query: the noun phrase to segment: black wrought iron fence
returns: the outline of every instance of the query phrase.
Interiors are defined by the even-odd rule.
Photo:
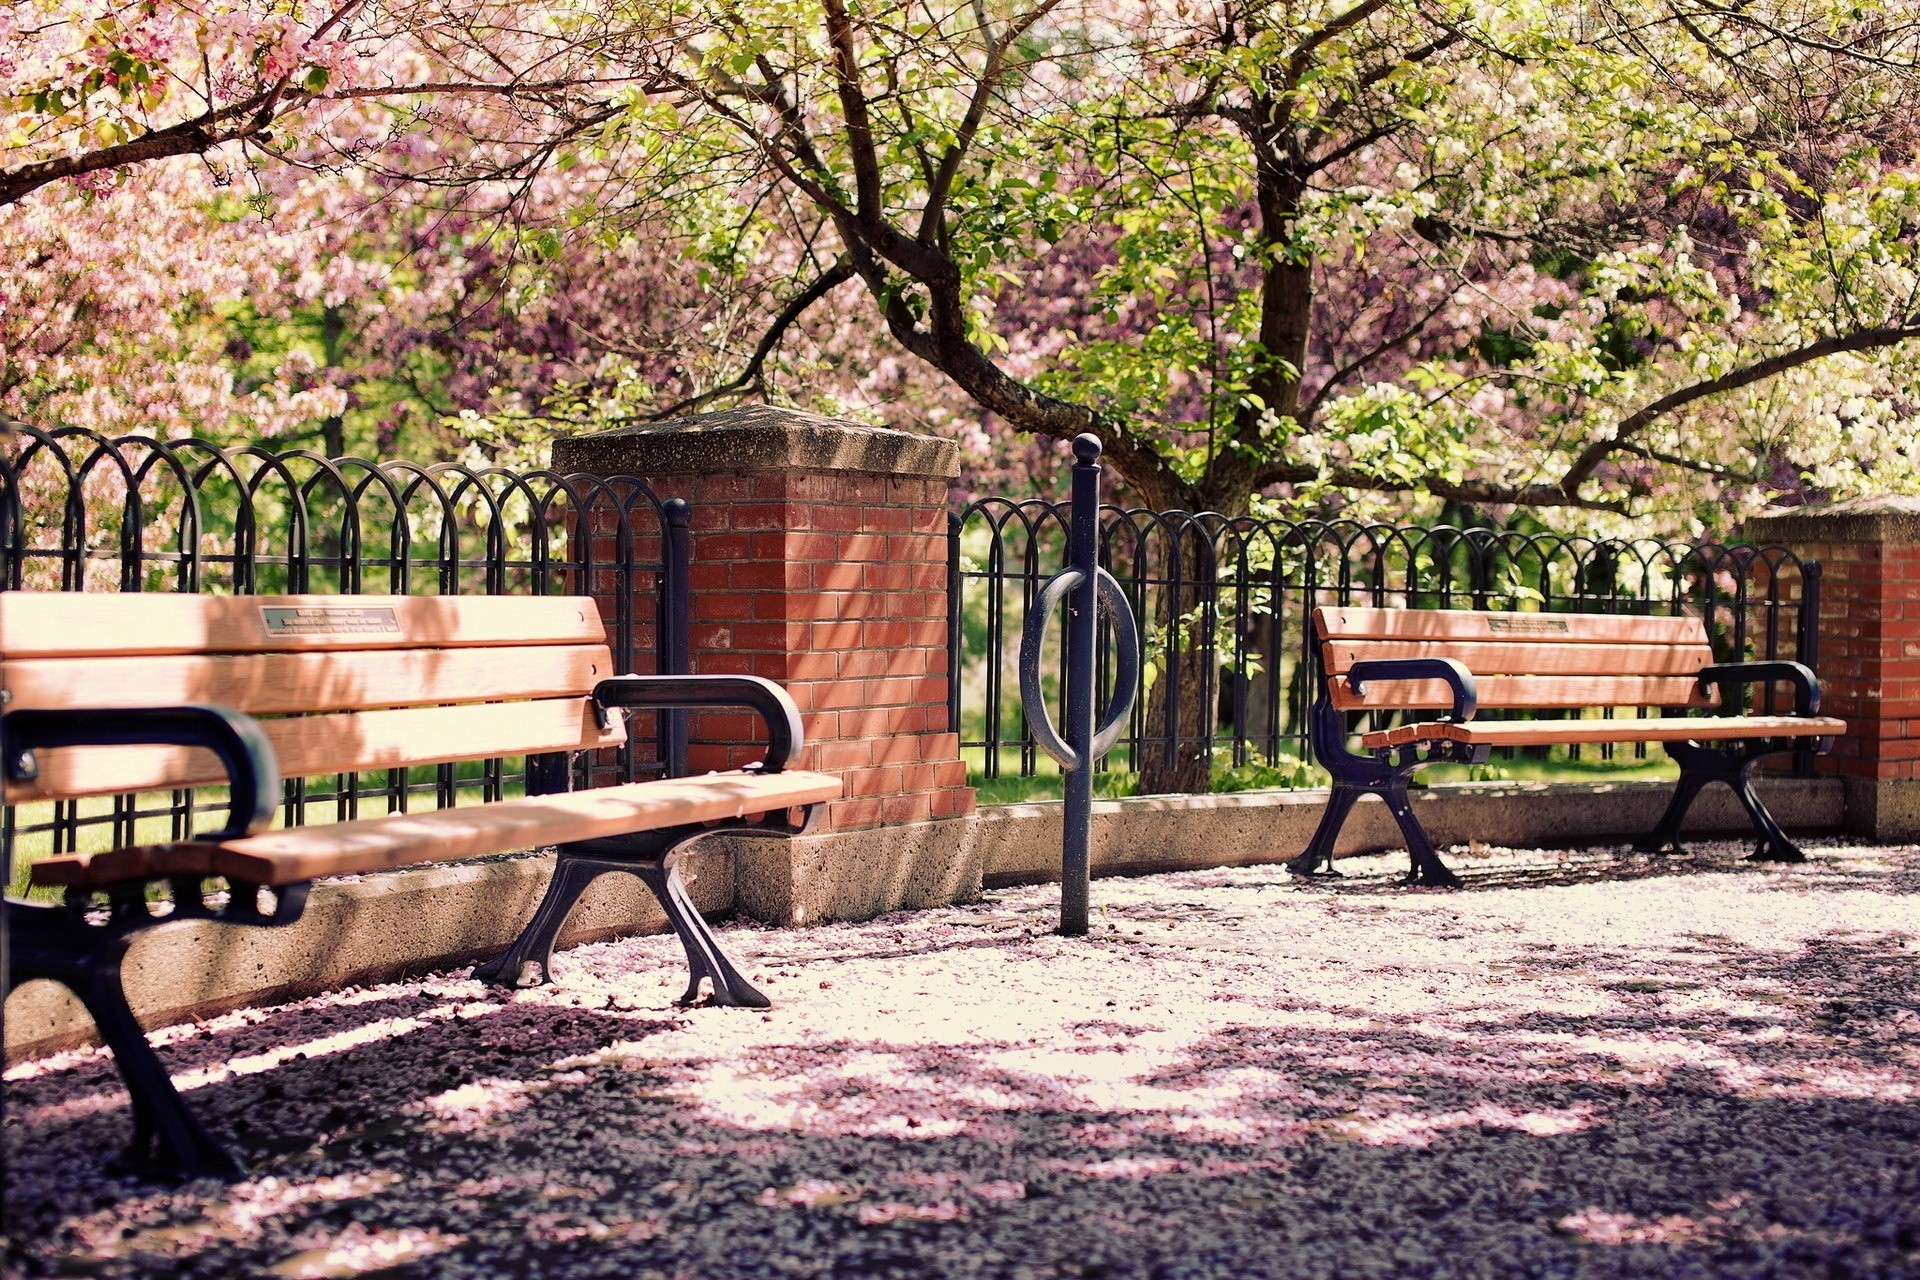
[[[1268,766],[1269,781],[1308,778],[1307,713],[1318,677],[1310,621],[1314,607],[1338,605],[1640,613],[1695,612],[1704,619],[1718,658],[1796,659],[1816,668],[1819,567],[1780,547],[1599,539],[1485,529],[1263,519],[1108,507],[1102,513],[1102,561],[1127,589],[1146,655],[1132,721],[1105,767],[1165,779],[1197,761],[1201,782],[1220,767]],[[1044,581],[1062,565],[1067,505],[987,498],[950,516],[950,720],[971,763],[986,777],[1032,776],[1041,762],[1021,712],[1015,668],[1022,619]],[[1618,749],[1646,755],[1643,744]]]
[[[660,499],[644,481],[447,463],[423,464],[241,446],[17,426],[0,444],[0,590],[119,592],[592,595],[599,600],[617,673],[686,672],[688,668],[688,511],[683,501]],[[525,758],[287,781],[282,819],[288,825],[498,798],[524,789]],[[17,867],[40,852],[67,852],[143,839],[184,839],[194,827],[195,793],[179,792],[5,807],[3,834]],[[641,724],[625,747],[579,762],[583,782],[602,783],[684,771],[684,716],[676,712]]]

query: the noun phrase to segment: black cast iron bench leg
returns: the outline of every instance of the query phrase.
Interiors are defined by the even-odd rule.
[[[692,901],[677,866],[678,855],[695,840],[720,828],[695,825],[559,847],[554,875],[534,916],[513,944],[499,956],[475,967],[473,976],[496,985],[526,987],[551,981],[551,958],[559,933],[580,896],[603,874],[628,873],[645,883],[661,906],[682,945],[688,961],[690,982],[679,1003],[691,1004],[700,998],[702,980],[712,981],[714,1005],[767,1009],[771,1002],[732,967]]]
[[[11,901],[5,903],[9,932],[9,988],[37,978],[58,982],[73,992],[90,1014],[129,1092],[134,1134],[118,1163],[130,1171],[235,1179],[245,1173],[240,1163],[199,1121],[180,1094],[126,1001],[121,964],[133,939],[145,929],[196,919],[274,926],[292,923],[304,909],[307,885],[286,886],[277,892],[274,912],[268,916],[255,910],[250,886],[234,886],[227,909],[216,915],[203,909],[198,885],[184,882],[174,884],[174,914],[154,917],[145,899],[145,884],[115,888],[108,920],[91,922],[78,902],[58,907]]]
[[[1761,740],[1736,742],[1722,748],[1710,748],[1687,742],[1665,743],[1668,753],[1680,764],[1681,774],[1668,807],[1654,831],[1634,843],[1638,853],[1685,853],[1677,838],[1683,819],[1700,792],[1712,782],[1724,782],[1735,792],[1755,829],[1759,841],[1749,860],[1788,863],[1806,862],[1805,852],[1787,836],[1753,789],[1751,771],[1761,758],[1794,750],[1794,744]]]
[[[1423,761],[1409,759],[1396,762],[1385,756],[1358,756],[1347,750],[1345,716],[1323,698],[1312,707],[1309,739],[1317,759],[1333,776],[1332,788],[1326,808],[1306,851],[1287,864],[1289,871],[1299,875],[1338,875],[1332,868],[1335,840],[1358,799],[1365,794],[1378,794],[1386,804],[1407,843],[1411,866],[1405,883],[1459,889],[1463,881],[1443,863],[1411,807],[1407,789],[1413,773]]]
[[[1678,836],[1685,817],[1698,795],[1711,779],[1708,775],[1686,769],[1683,765],[1682,772],[1663,814],[1652,832],[1634,842],[1635,852],[1651,854],[1685,854],[1687,850],[1678,842]]]
[[[551,956],[560,930],[580,896],[602,873],[632,870],[628,861],[584,858],[563,848],[558,852],[552,877],[534,914],[513,943],[502,954],[473,966],[473,976],[490,984],[507,987],[530,987],[549,983]]]
[[[1304,876],[1317,875],[1336,877],[1341,874],[1333,867],[1335,841],[1356,802],[1365,792],[1362,788],[1336,780],[1332,785],[1328,801],[1306,850],[1286,864],[1291,873]]]
[[[86,1006],[128,1089],[133,1116],[133,1136],[120,1161],[129,1170],[177,1172],[187,1177],[239,1178],[244,1172],[238,1160],[203,1126],[187,1106],[127,1004],[121,979],[121,960],[131,939],[123,937],[96,951],[80,980],[61,979]]]
[[[1751,778],[1744,769],[1734,790],[1758,831],[1759,838],[1755,852],[1748,857],[1753,861],[1787,863],[1803,863],[1809,860],[1803,849],[1789,838],[1754,792]]]
[[[699,1000],[702,978],[712,982],[713,1004],[730,1007],[769,1008],[772,1002],[748,982],[730,963],[693,903],[677,866],[670,862],[638,866],[635,871],[662,904],[686,955],[690,975],[689,984],[679,1003],[691,1004]]]
[[[1403,772],[1378,790],[1407,842],[1410,858],[1410,868],[1404,883],[1456,889],[1462,887],[1463,881],[1444,864],[1411,807],[1408,795],[1409,776]]]

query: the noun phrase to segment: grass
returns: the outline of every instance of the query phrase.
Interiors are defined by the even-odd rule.
[[[1050,774],[1028,778],[1014,777],[987,778],[977,772],[969,772],[969,784],[976,789],[976,802],[981,805],[1003,804],[1062,799],[1064,781],[1057,771]],[[1095,775],[1094,794],[1096,799],[1114,799],[1138,794],[1138,774],[1112,772]]]
[[[1442,764],[1422,770],[1417,780],[1429,783],[1479,781],[1604,782],[1629,781],[1673,781],[1679,776],[1678,765],[1670,758],[1663,755],[1655,758],[1602,760],[1590,758],[1574,760],[1564,758],[1497,760],[1481,766]]]
[[[1434,765],[1419,772],[1413,785],[1468,781],[1609,782],[1674,780],[1678,775],[1677,765],[1668,757],[1597,759],[1591,748],[1584,759],[1570,759],[1561,747],[1545,758],[1520,758],[1492,761],[1483,765]],[[1328,775],[1318,767],[1284,754],[1274,763],[1255,763],[1235,768],[1218,765],[1213,772],[1211,792],[1218,794],[1260,789],[1290,789],[1328,786]],[[969,781],[981,806],[1061,799],[1064,785],[1056,764],[1042,756],[1035,776],[987,778],[982,768],[983,752],[971,748]],[[1117,770],[1096,774],[1094,793],[1099,800],[1141,795],[1139,774]]]

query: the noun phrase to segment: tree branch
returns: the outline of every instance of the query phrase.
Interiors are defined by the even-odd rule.
[[[773,107],[781,122],[780,136],[787,138],[796,156],[815,174],[825,176],[831,172],[814,145],[797,105],[787,91],[784,81],[765,54],[755,57],[764,82],[764,93],[760,99]]]
[[[866,98],[858,82],[859,66],[852,21],[844,0],[824,0],[825,20],[835,78],[837,95],[841,104],[856,183],[856,212],[862,223],[878,223],[881,216],[881,179],[873,128]]]
[[[66,178],[179,155],[202,154],[226,143],[260,135],[272,125],[273,115],[260,116],[260,109],[278,99],[290,107],[307,97],[303,91],[281,95],[269,90],[222,108],[130,140],[85,153],[24,164],[0,172],[0,207],[13,204],[41,187]]]
[[[1295,416],[1303,428],[1311,422],[1329,394],[1348,379],[1391,350],[1419,336],[1433,319],[1454,303],[1453,291],[1449,291],[1440,301],[1408,326],[1375,344],[1372,348],[1334,370]]]
[[[1652,449],[1638,444],[1622,444],[1617,451],[1651,461],[1725,480],[1748,484],[1756,484],[1765,479],[1764,475],[1738,472],[1733,469]]]
[[[1879,326],[1834,336],[1742,367],[1721,376],[1674,391],[1621,420],[1610,437],[1589,443],[1578,455],[1559,486],[1570,497],[1611,454],[1629,443],[1632,436],[1660,417],[1699,400],[1738,389],[1830,355],[1879,349],[1920,337],[1920,322],[1900,325]]]
[[[1388,79],[1394,72],[1409,66],[1417,66],[1446,51],[1466,37],[1462,31],[1449,27],[1446,35],[1380,64],[1357,78],[1353,92],[1326,107],[1315,121],[1305,148],[1310,150],[1331,134],[1334,128],[1361,99],[1363,94]],[[1324,169],[1358,148],[1349,144],[1315,163],[1318,168]],[[1405,126],[1401,123],[1390,126],[1377,126],[1376,132],[1385,137]]]
[[[1854,61],[1906,72],[1920,70],[1920,65],[1913,60],[1897,60],[1863,51],[1858,44],[1844,44],[1804,33],[1808,28],[1790,30],[1769,22],[1748,8],[1714,3],[1710,0],[1697,0],[1701,9],[1731,24],[1751,28],[1788,44],[1802,46]],[[1676,5],[1669,5],[1669,9],[1702,44],[1709,43],[1695,29]],[[1883,27],[1874,33],[1885,36],[1889,33]]]
[[[1388,0],[1363,0],[1352,8],[1332,18],[1322,27],[1300,43],[1289,60],[1285,85],[1288,90],[1296,87],[1304,73],[1310,68],[1314,55],[1320,47],[1362,23],[1388,4]]]
[[[918,236],[922,243],[930,242],[960,167],[976,136],[994,92],[998,89],[1005,66],[1005,55],[1015,42],[1058,5],[1062,0],[1045,1],[1015,20],[998,36],[994,35],[982,14],[981,29],[986,38],[986,61],[952,144],[946,149],[930,182]]]
[[[1447,500],[1485,505],[1572,508],[1627,514],[1626,502],[1618,499],[1590,499],[1565,493],[1553,485],[1500,485],[1477,481],[1450,481],[1435,476],[1406,480],[1389,479],[1351,468],[1324,469],[1303,464],[1272,463],[1256,471],[1253,479],[1257,490],[1281,483],[1297,484],[1323,482],[1337,488],[1358,491],[1392,493],[1424,493]]]
[[[705,391],[673,403],[658,411],[642,415],[644,421],[657,421],[687,413],[728,395],[747,391],[763,385],[764,366],[788,330],[811,307],[840,285],[853,278],[855,273],[850,261],[842,256],[781,309],[761,337],[748,361],[737,376]]]
[[[258,140],[289,113],[318,103],[428,95],[445,96],[478,95],[532,99],[559,92],[642,80],[652,89],[664,86],[645,77],[598,77],[588,80],[554,80],[534,82],[496,83],[449,80],[360,87],[317,94],[280,83],[233,104],[98,150],[0,169],[0,207],[16,203],[33,191],[60,180],[181,155],[204,154],[230,142]],[[588,118],[589,125],[617,115],[622,108],[602,106],[598,114]]]

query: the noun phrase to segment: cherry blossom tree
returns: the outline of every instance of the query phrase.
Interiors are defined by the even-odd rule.
[[[1788,489],[1911,484],[1912,211],[1915,23],[1899,8],[1785,0],[1731,9],[1711,1],[1459,4],[1453,0],[1140,0],[1118,9],[1077,0],[740,3],[567,0],[541,5],[28,0],[5,15],[11,139],[0,201],[46,229],[154,164],[197,164],[212,246],[237,201],[309,230],[314,248],[280,245],[291,301],[175,290],[247,351],[243,380],[278,381],[261,361],[305,350],[329,383],[394,397],[425,420],[477,413],[508,434],[685,410],[752,394],[931,420],[957,432],[1052,440],[1093,428],[1143,502],[1234,511],[1271,499],[1320,508],[1366,496],[1651,517],[1675,526]],[[302,252],[361,282],[315,292]]]
[[[17,0],[0,17],[0,107],[9,113],[7,162],[0,166],[0,207],[61,179],[103,182],[142,164],[177,156],[203,156],[219,168],[277,158],[316,161],[301,151],[319,144],[341,165],[371,159],[381,143],[447,115],[473,121],[478,132],[456,168],[466,181],[521,175],[625,112],[630,91],[647,86],[643,58],[630,50],[652,40],[651,23],[637,10],[612,23],[596,4],[530,6],[491,0],[161,0]],[[335,126],[368,102],[385,108],[384,128],[367,128],[377,117],[363,114],[342,137]]]
[[[379,162],[408,163],[447,137],[434,123],[452,101],[469,104],[459,119],[492,131],[490,151],[461,135],[462,174],[475,185],[512,181],[574,135],[623,111],[613,97],[629,79],[591,26],[519,22],[515,6],[265,0],[23,0],[0,13],[0,121],[9,142],[0,171],[0,244],[13,268],[0,283],[0,409],[52,425],[237,439],[319,437],[337,451],[353,381],[398,385],[379,331],[447,311],[462,267],[446,236],[416,237],[426,218],[373,178]],[[382,357],[355,371],[340,369],[350,316],[361,350]],[[419,166],[443,178],[445,164]]]
[[[1920,337],[1913,145],[1915,22],[1906,12],[1784,0],[1732,10],[1710,3],[1381,0],[987,4],[913,0],[716,7],[685,0],[655,73],[674,84],[671,126],[651,155],[642,217],[668,221],[690,194],[727,186],[740,220],[802,247],[814,270],[792,288],[767,333],[792,327],[796,311],[856,287],[891,340],[1014,431],[1054,441],[1095,430],[1137,496],[1151,506],[1238,512],[1275,500],[1322,511],[1362,493],[1496,509],[1563,508],[1592,523],[1627,514],[1685,527],[1791,489],[1915,485],[1913,338]],[[1177,767],[1171,789],[1198,789]]]
[[[683,35],[654,71],[676,84],[674,147],[660,147],[650,217],[724,172],[740,207],[804,246],[818,267],[787,296],[802,306],[856,280],[888,336],[1014,430],[1057,439],[1093,429],[1144,501],[1238,512],[1264,491],[1322,503],[1334,491],[1396,492],[1488,506],[1547,506],[1692,517],[1691,504],[1761,499],[1779,484],[1905,483],[1916,463],[1903,445],[1911,372],[1900,346],[1916,336],[1911,126],[1916,100],[1911,15],[1790,0],[1756,6],[1406,2],[1077,5],[1060,0],[1017,6],[926,2],[709,7],[689,0],[677,11]],[[1032,286],[1074,255],[1096,263],[1054,292]],[[689,164],[684,139],[705,128],[710,150]]]
[[[78,192],[22,202],[0,220],[0,248],[12,266],[0,282],[0,406],[29,421],[89,427],[104,433],[203,434],[226,439],[279,438],[342,410],[344,398],[320,373],[310,353],[287,349],[253,377],[237,376],[222,315],[279,290],[287,271],[318,292],[350,286],[318,265],[304,237],[266,235],[245,204],[212,188],[203,172],[169,165],[153,167],[124,198],[94,198]]]

